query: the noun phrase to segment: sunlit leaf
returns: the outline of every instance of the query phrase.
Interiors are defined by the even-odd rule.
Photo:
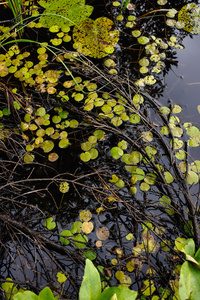
[[[178,19],[179,23],[180,21],[184,22],[184,26],[183,29],[188,32],[195,34],[199,34],[200,32],[200,8],[194,3],[189,3],[182,7],[178,14]]]
[[[60,283],[62,283],[66,281],[67,279],[66,275],[62,272],[58,272],[57,275],[57,281]]]
[[[71,240],[70,237],[73,237],[73,235],[71,231],[69,230],[65,230],[61,232],[60,235],[60,240],[64,245],[68,245],[69,244]]]
[[[51,151],[54,147],[54,142],[49,140],[47,140],[43,142],[41,146],[41,147],[45,153],[47,153]]]
[[[119,159],[123,154],[124,153],[122,149],[118,147],[112,147],[110,152],[112,157],[116,159]]]
[[[90,211],[82,210],[79,214],[79,216],[80,220],[86,222],[90,221],[92,217],[92,213]]]
[[[78,52],[87,56],[95,57],[96,58],[100,58],[104,57],[108,55],[108,49],[111,45],[111,54],[114,50],[114,45],[118,42],[119,36],[119,31],[117,30],[113,31],[109,30],[113,27],[113,21],[105,17],[101,17],[95,20],[89,19],[89,18],[82,22],[79,26],[75,26],[73,32],[74,45],[73,46]]]
[[[35,158],[34,154],[28,153],[29,154],[25,154],[24,157],[24,162],[27,163],[32,163],[33,162]]]

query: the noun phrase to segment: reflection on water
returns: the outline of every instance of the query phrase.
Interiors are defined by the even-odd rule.
[[[177,67],[173,66],[172,69],[174,71],[169,72],[165,77],[166,88],[165,88],[163,96],[159,100],[161,104],[166,105],[169,99],[173,104],[177,104],[183,107],[182,117],[184,122],[192,122],[195,126],[195,122],[196,124],[200,124],[200,120],[198,111],[196,106],[200,104],[200,58],[199,54],[200,42],[200,34],[192,37],[188,36],[183,40],[184,47],[186,48],[177,52],[178,63]]]

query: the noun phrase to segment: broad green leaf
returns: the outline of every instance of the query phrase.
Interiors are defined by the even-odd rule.
[[[137,292],[126,288],[115,287],[111,287],[106,289],[101,293],[101,294],[98,300],[112,299],[123,300],[135,300],[137,296]],[[116,293],[117,298],[112,298]]]
[[[101,293],[101,282],[99,273],[92,263],[89,259],[86,259],[86,265],[85,267],[83,280],[79,291],[79,300],[99,300],[99,297]]]
[[[175,244],[176,250],[180,251],[193,257],[194,256],[195,248],[195,244],[193,239],[187,239],[178,237],[177,239],[176,237]]]
[[[38,300],[39,298],[36,294],[30,291],[26,291],[22,293],[22,292],[17,293],[13,298],[13,300]],[[50,300],[55,298],[49,298]]]
[[[189,299],[191,300],[195,300],[200,299],[200,284],[199,286],[200,278],[200,272],[195,266],[190,263],[186,261],[187,262],[184,262],[181,268],[179,284],[179,291],[180,299],[183,300]]]
[[[53,300],[55,299],[53,294],[50,288],[48,287],[46,287],[39,293],[38,300]],[[28,300],[28,298],[26,299]]]
[[[38,4],[45,8],[45,10],[40,19],[40,23],[42,23],[44,27],[50,27],[55,25],[55,24],[60,28],[68,26],[72,26],[80,24],[81,22],[90,16],[93,10],[93,6],[85,5],[85,0],[72,0],[74,1],[66,0],[59,0],[61,1],[53,0],[49,1],[41,0],[37,2],[40,3]]]
[[[101,58],[106,56],[114,51],[114,45],[117,44],[119,37],[119,31],[117,30],[113,31],[109,30],[113,27],[113,21],[105,17],[101,17],[94,20],[88,18],[79,25],[74,27],[73,32],[73,36],[74,44],[73,46],[79,53],[96,58]]]

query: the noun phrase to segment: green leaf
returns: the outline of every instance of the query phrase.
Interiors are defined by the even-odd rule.
[[[147,44],[149,42],[149,38],[144,36],[141,36],[138,38],[138,42],[143,45]]]
[[[53,300],[55,299],[53,294],[50,288],[48,287],[46,287],[39,293],[38,300]],[[26,299],[28,300],[28,298]]]
[[[137,296],[137,292],[126,288],[115,287],[112,287],[108,288],[103,291],[98,299],[99,300],[111,299],[124,300],[135,300]],[[116,293],[117,298],[112,298]]]
[[[83,280],[79,291],[79,300],[99,300],[99,297],[101,293],[101,282],[99,273],[92,263],[89,259],[86,259],[86,265],[85,267]]]
[[[200,271],[194,266],[190,263],[186,261],[187,262],[184,262],[181,268],[179,284],[179,295],[181,300],[187,300],[185,299],[195,300],[200,299],[200,283],[199,285],[200,279]]]
[[[184,25],[183,29],[188,32],[195,34],[199,34],[200,32],[200,8],[194,3],[189,3],[182,7],[178,14],[178,21],[184,23]]]
[[[50,230],[54,229],[56,227],[56,223],[54,222],[53,221],[53,217],[48,217],[50,218],[47,218],[44,224],[45,227]]]
[[[101,17],[94,20],[88,18],[79,25],[74,27],[73,32],[74,45],[72,46],[80,53],[92,57],[97,58],[101,58],[106,56],[114,51],[114,45],[117,44],[119,37],[119,30],[112,31],[110,30],[114,24],[113,21],[105,17]]]
[[[60,235],[60,240],[64,245],[68,245],[69,244],[71,240],[70,237],[73,237],[73,235],[71,231],[69,230],[65,230],[60,233],[61,237]]]
[[[111,156],[116,159],[119,159],[123,154],[124,153],[123,150],[118,147],[114,147],[112,148],[111,149]]]
[[[66,281],[67,279],[66,275],[62,272],[58,272],[57,275],[57,281],[60,283],[62,283]]]
[[[37,300],[39,299],[37,295],[34,293],[30,291],[26,291],[22,293],[21,292],[17,293],[13,298],[13,300]],[[55,298],[49,298],[50,300]],[[45,299],[44,297],[43,299]]]
[[[195,248],[195,244],[193,239],[187,239],[178,237],[175,241],[175,245],[177,250],[189,255],[193,257],[194,256]]]
[[[45,10],[39,21],[43,24],[44,27],[50,27],[55,25],[56,24],[59,28],[68,26],[72,26],[80,24],[81,22],[90,16],[93,10],[93,6],[85,5],[85,0],[72,0],[74,1],[66,0],[61,0],[59,1],[55,0],[47,1],[41,0],[37,2],[41,5],[41,6],[45,8]]]

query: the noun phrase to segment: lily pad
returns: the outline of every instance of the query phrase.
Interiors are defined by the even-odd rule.
[[[101,58],[106,56],[114,51],[114,45],[117,44],[119,37],[119,30],[113,31],[109,30],[113,27],[113,21],[105,17],[101,17],[94,20],[88,18],[84,21],[78,26],[74,27],[73,32],[73,37],[74,43],[73,47],[80,53],[92,57],[97,58]]]
[[[40,23],[42,23],[44,27],[49,27],[49,28],[55,25],[55,24],[60,28],[68,26],[71,26],[78,25],[92,14],[93,8],[92,6],[86,5],[85,4],[85,0],[59,0],[61,1],[53,0],[49,1],[41,0],[42,1],[38,1],[39,5],[45,8],[44,12],[40,18]]]

